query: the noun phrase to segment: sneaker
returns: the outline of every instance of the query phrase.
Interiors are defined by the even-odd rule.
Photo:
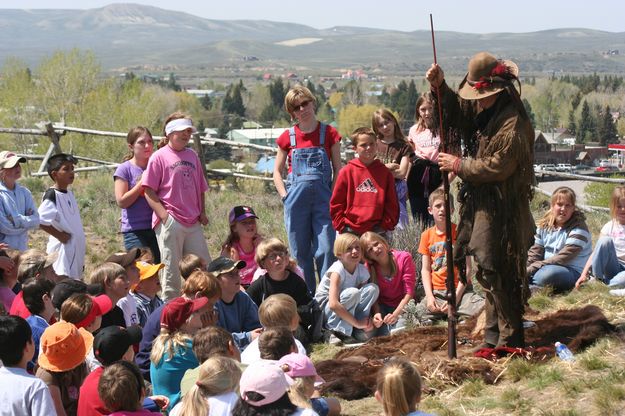
[[[344,345],[348,345],[360,343],[358,340],[351,336],[350,336],[338,331],[332,331],[332,335],[338,339],[340,343]]]
[[[337,336],[332,333],[332,334],[329,335],[327,342],[331,345],[337,345],[341,343],[342,341]]]
[[[609,290],[609,293],[614,296],[625,296],[625,288],[620,288],[622,289],[615,289]]]
[[[367,332],[361,329],[353,329],[352,333],[352,337],[358,342],[362,343],[366,342],[373,337],[373,333],[375,331],[371,331]]]

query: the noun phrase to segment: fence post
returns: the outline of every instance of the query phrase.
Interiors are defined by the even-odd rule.
[[[204,177],[207,178],[207,171],[204,153],[203,154],[201,139],[199,133],[195,133],[193,137],[194,146],[200,160]]]
[[[45,126],[47,134],[51,141],[51,143],[45,155],[39,168],[38,173],[42,173],[46,171],[46,166],[50,157],[54,155],[62,152],[60,145],[60,137],[58,133],[54,129],[53,124],[49,122]]]

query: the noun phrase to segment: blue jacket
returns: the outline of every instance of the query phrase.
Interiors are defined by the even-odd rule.
[[[10,190],[0,181],[0,242],[4,242],[12,248],[23,251],[28,249],[28,230],[38,228],[39,226],[39,215],[30,191],[16,182],[14,190]]]

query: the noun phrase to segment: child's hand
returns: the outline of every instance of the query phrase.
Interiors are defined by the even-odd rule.
[[[0,267],[4,272],[9,273],[13,270],[15,266],[13,260],[12,261],[9,257],[5,257],[3,256],[1,257],[0,258]]]
[[[374,327],[378,328],[381,327],[384,322],[380,313],[377,313],[373,315],[373,323]]]
[[[428,310],[433,313],[440,312],[442,312],[441,308],[439,308],[435,300],[434,296],[428,296],[426,301],[426,305]]]
[[[392,313],[388,313],[384,318],[384,323],[388,325],[394,325],[400,319]]]
[[[263,328],[257,328],[257,329],[250,331],[251,336],[252,340],[253,340],[259,337],[263,330]]]
[[[4,243],[0,243],[0,250],[10,249],[9,248],[11,247],[8,244]]]
[[[389,170],[394,171],[398,169],[399,169],[400,165],[396,163],[388,163],[384,165],[389,169]]]
[[[62,244],[66,244],[70,239],[71,238],[71,234],[66,232],[60,231],[59,232],[57,238]]]
[[[209,221],[205,213],[201,213],[199,217],[199,220],[202,225],[207,225]]]
[[[585,283],[588,279],[586,274],[582,274],[578,279],[575,284],[575,289],[579,289],[581,286],[581,285]]]
[[[149,399],[153,400],[157,406],[161,409],[166,409],[169,405],[169,398],[166,396],[160,395],[156,395],[154,396],[149,396]]]

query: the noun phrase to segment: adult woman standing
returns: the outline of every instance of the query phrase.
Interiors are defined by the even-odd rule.
[[[160,253],[155,233],[151,226],[153,211],[145,198],[142,183],[142,177],[149,159],[153,152],[153,139],[149,130],[144,127],[139,126],[131,128],[127,136],[127,141],[130,152],[125,158],[124,162],[118,166],[114,174],[116,204],[122,209],[121,230],[124,240],[124,245],[126,250],[136,247],[150,247],[156,264],[160,263]]]

